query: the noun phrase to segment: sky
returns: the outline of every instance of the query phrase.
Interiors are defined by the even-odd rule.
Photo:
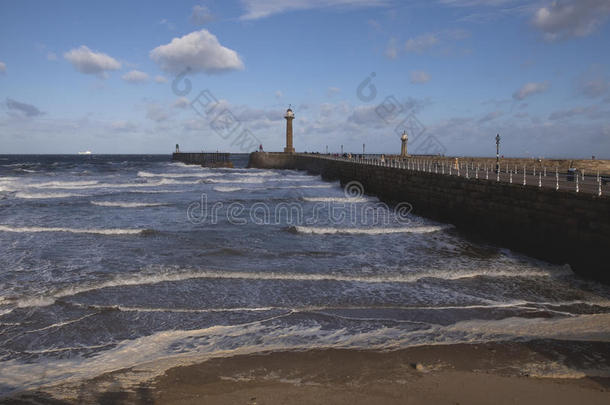
[[[0,1],[0,153],[74,153],[87,150],[97,153],[171,153],[178,143],[182,151],[250,152],[262,144],[267,151],[281,151],[285,145],[285,111],[290,106],[294,111],[294,145],[297,151],[340,152],[365,153],[400,153],[400,134],[407,131],[409,153],[460,156],[496,156],[495,134],[500,134],[500,153],[506,156],[537,157],[610,158],[610,0],[401,0],[352,0],[114,1]]]

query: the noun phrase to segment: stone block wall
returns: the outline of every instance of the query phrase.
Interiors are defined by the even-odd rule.
[[[610,197],[544,188],[499,182],[384,167],[365,165],[347,161],[327,159],[317,155],[269,153],[252,153],[248,167],[282,169],[297,169],[320,175],[326,180],[338,180],[343,184],[355,180],[363,185],[365,192],[390,203],[407,202],[413,206],[413,213],[419,215],[455,225],[458,230],[470,237],[479,238],[487,242],[510,248],[553,263],[568,263],[577,274],[610,284]]]

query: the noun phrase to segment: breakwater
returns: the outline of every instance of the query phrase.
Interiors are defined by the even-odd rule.
[[[194,164],[209,167],[233,167],[229,153],[213,152],[208,153],[202,152],[197,153],[187,152],[176,152],[172,154],[172,160],[181,162],[187,164]]]
[[[553,263],[568,263],[577,274],[610,284],[610,274],[607,251],[610,241],[610,200],[608,196],[564,190],[475,178],[414,170],[402,167],[391,167],[366,164],[350,160],[332,159],[320,155],[269,153],[251,153],[248,166],[258,168],[289,169],[305,170],[328,180],[338,180],[343,184],[352,181],[359,181],[367,194],[374,195],[386,202],[409,202],[413,207],[413,213],[455,225],[460,231],[485,241],[510,248]]]

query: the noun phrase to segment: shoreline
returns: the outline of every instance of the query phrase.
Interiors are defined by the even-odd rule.
[[[214,358],[195,364],[171,367],[162,375],[133,387],[121,386],[121,375],[137,372],[137,367],[104,374],[89,380],[25,392],[0,399],[0,403],[29,403],[33,401],[52,404],[99,403],[152,404],[272,404],[295,403],[344,404],[368,404],[375,400],[387,404],[421,403],[438,404],[533,403],[540,404],[572,404],[578,401],[589,404],[606,403],[610,400],[610,342],[534,340],[526,342],[508,342],[420,346],[390,351],[343,349],[316,349],[300,351],[277,351]]]

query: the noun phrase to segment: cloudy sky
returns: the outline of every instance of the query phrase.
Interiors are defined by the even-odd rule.
[[[399,152],[401,131],[408,131],[410,152],[455,155],[495,155],[495,134],[501,134],[501,152],[507,156],[610,157],[610,0],[402,0],[261,0],[152,2],[148,1],[6,1],[0,1],[0,153],[74,153],[88,149],[96,153],[170,153],[177,142],[183,150],[249,151],[261,142],[266,150],[281,150],[284,145],[284,111],[291,104],[295,112],[295,146],[298,151],[340,151],[360,152],[364,143],[368,152]]]

